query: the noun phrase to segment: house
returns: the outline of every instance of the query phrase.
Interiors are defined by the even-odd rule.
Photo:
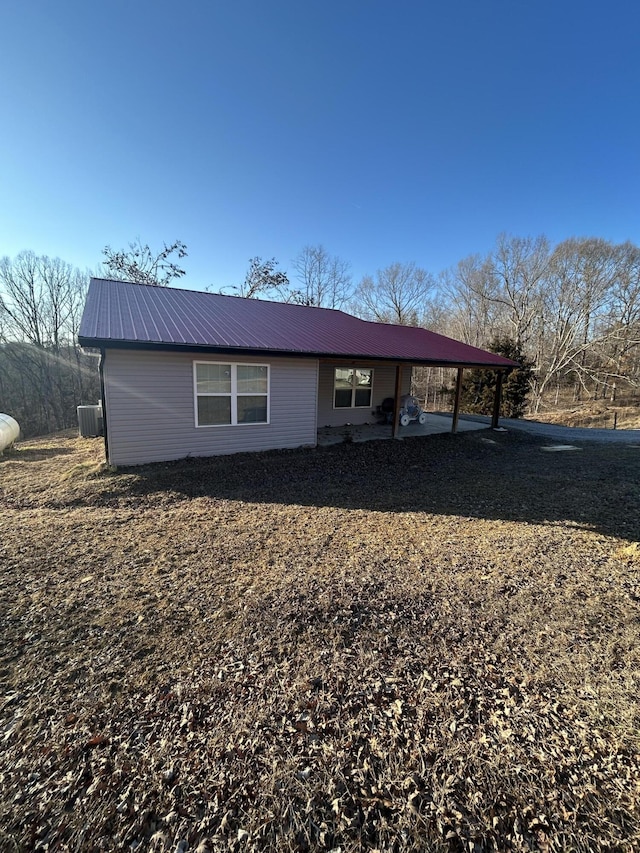
[[[409,391],[412,365],[458,367],[458,377],[454,423],[455,428],[463,368],[484,367],[502,372],[515,366],[510,360],[423,329],[364,321],[341,311],[94,278],[90,283],[79,335],[80,346],[99,349],[107,460],[114,465],[130,465],[188,457],[315,445],[319,427],[372,422],[377,408],[385,398],[394,398],[397,414],[400,396]],[[493,424],[497,424],[500,381]],[[396,413],[394,436],[400,429]]]

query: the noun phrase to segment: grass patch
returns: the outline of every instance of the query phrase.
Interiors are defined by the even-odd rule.
[[[105,463],[97,462],[91,459],[81,461],[62,473],[59,481],[64,482],[73,478],[85,478],[94,477],[102,473],[107,469]]]

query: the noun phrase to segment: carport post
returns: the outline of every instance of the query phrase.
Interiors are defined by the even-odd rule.
[[[503,371],[501,370],[497,372],[497,377],[492,418],[491,424],[491,428],[494,429],[498,428],[501,402],[501,396],[503,377]]]
[[[392,436],[394,439],[398,437],[400,421],[400,401],[402,385],[402,365],[397,365],[396,370],[396,376],[394,402],[394,412],[393,421]]]
[[[455,433],[457,430],[459,415],[460,400],[461,394],[462,383],[463,367],[458,367],[455,393],[453,414],[452,423],[452,433]]]

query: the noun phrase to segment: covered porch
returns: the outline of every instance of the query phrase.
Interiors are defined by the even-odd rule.
[[[328,359],[320,361],[319,372],[317,422],[318,430],[317,442],[319,446],[347,441],[358,442],[379,439],[429,435],[440,433],[486,429],[487,425],[472,419],[466,419],[460,413],[463,372],[465,368],[479,367],[494,370],[496,374],[496,386],[490,427],[497,428],[499,420],[504,367],[472,362],[465,364],[423,360],[401,363],[384,360],[349,360]],[[413,367],[425,365],[454,369],[456,373],[452,412],[431,412],[420,410],[418,399],[407,397],[411,392]],[[413,412],[402,407],[405,401],[413,399]]]
[[[425,436],[452,432],[453,418],[453,413],[445,413],[427,412],[425,424],[420,424],[416,421],[412,422],[406,426],[398,426],[395,436],[393,424],[348,424],[332,427],[323,427],[318,429],[317,444],[321,447],[347,442],[363,442],[396,438],[400,439],[419,436]],[[458,416],[456,432],[461,432],[491,429],[490,424],[480,422]]]

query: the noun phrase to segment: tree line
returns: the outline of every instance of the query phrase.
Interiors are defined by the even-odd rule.
[[[24,436],[44,434],[74,426],[76,422],[76,407],[82,403],[97,403],[99,395],[97,360],[83,352],[77,344],[77,336],[89,277],[65,261],[25,251],[13,259],[5,257],[0,260],[0,411],[9,414],[19,422]]]
[[[413,263],[393,263],[353,284],[348,263],[329,254],[322,246],[306,247],[293,262],[294,284],[281,272],[275,279],[276,262],[254,258],[244,285],[236,289],[240,296],[262,296],[330,308],[343,308],[363,318],[383,322],[422,326],[478,347],[498,351],[521,362],[530,395],[530,409],[537,414],[545,401],[570,397],[575,403],[588,399],[607,399],[613,403],[620,394],[637,400],[640,383],[640,248],[629,241],[618,244],[599,238],[571,238],[554,245],[544,236],[522,238],[501,234],[488,254],[468,257],[436,276]],[[438,408],[448,399],[451,378],[445,369],[416,369],[413,382],[428,406]],[[467,407],[473,407],[472,391],[466,396]],[[513,378],[511,385],[521,384],[521,377]],[[522,414],[520,406],[512,412]]]
[[[615,244],[600,238],[570,238],[554,246],[544,237],[524,238],[501,235],[490,253],[465,259],[442,276],[439,283],[444,313],[438,320],[440,327],[452,336],[474,345],[483,346],[500,336],[507,337],[531,363],[531,409],[537,413],[545,401],[570,392],[574,401],[603,398],[614,401],[619,392],[637,394],[640,383],[640,248],[630,242]]]
[[[273,259],[251,258],[244,281],[219,292],[250,298],[265,298],[348,311],[367,320],[421,326],[479,347],[503,352],[521,361],[524,373],[511,386],[521,388],[524,376],[530,395],[530,408],[537,413],[546,401],[569,395],[576,401],[637,395],[640,384],[640,248],[630,242],[615,244],[600,238],[570,238],[553,246],[546,238],[500,235],[488,254],[470,256],[437,276],[413,263],[396,262],[354,282],[349,262],[330,253],[321,245],[305,247],[291,262],[291,276]],[[18,419],[25,435],[43,434],[77,425],[76,405],[98,402],[99,388],[96,356],[82,351],[77,344],[77,333],[90,275],[61,260],[28,252],[0,259],[0,410]],[[122,251],[105,246],[99,276],[162,286],[174,283],[186,274],[180,263],[187,255],[187,246],[179,239],[157,251],[138,240]],[[414,386],[428,408],[442,408],[448,401],[451,380],[448,370],[424,367],[414,372]],[[466,388],[466,406],[480,411],[487,395],[484,378],[471,376]]]

